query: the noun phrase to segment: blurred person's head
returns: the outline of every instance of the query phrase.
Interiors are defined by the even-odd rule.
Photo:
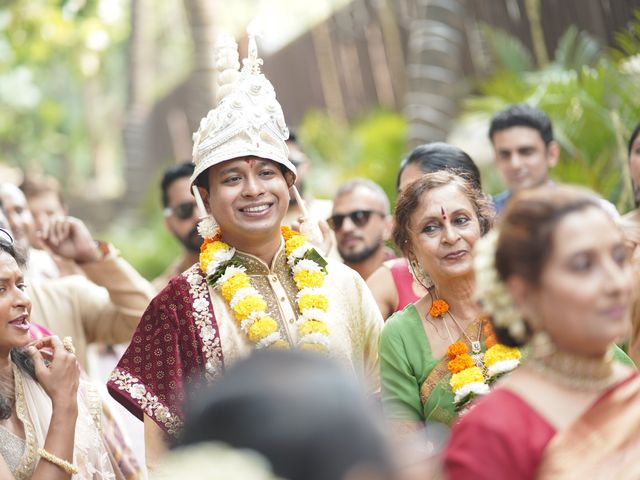
[[[223,442],[233,447],[251,449],[265,457],[272,466],[275,474],[289,480],[387,479],[390,469],[386,447],[375,419],[370,415],[365,401],[355,380],[329,359],[313,353],[297,351],[267,351],[261,350],[235,364],[206,391],[198,390],[196,400],[186,409],[187,417],[180,446],[212,441]]]
[[[518,193],[509,203],[502,217],[494,255],[496,272],[507,287],[521,316],[517,318],[510,318],[510,322],[525,322],[516,328],[511,325],[496,325],[496,336],[501,343],[519,346],[527,343],[535,333],[544,332],[556,348],[573,354],[590,357],[604,356],[612,343],[624,337],[627,331],[634,281],[627,250],[621,230],[593,193],[577,187],[560,186],[552,188],[543,187]]]
[[[628,152],[629,166],[633,189],[634,191],[634,199],[637,207],[640,206],[640,123],[635,128],[630,137],[628,144]]]
[[[61,195],[58,183],[54,178],[46,176],[39,177],[35,176],[27,176],[20,186],[20,188],[24,194],[30,211],[34,219],[35,226],[37,230],[41,230],[47,221],[55,217],[63,216],[67,216],[67,209]]]
[[[546,184],[549,180],[549,171],[557,162],[560,152],[558,144],[554,141],[552,124],[548,116],[540,110],[527,104],[515,104],[499,112],[492,118],[489,130],[489,137],[494,148],[496,165],[508,189],[513,192]]]
[[[24,253],[28,252],[29,247],[31,246],[30,239],[35,233],[34,219],[30,211],[24,194],[17,186],[10,183],[0,183],[0,200],[2,203],[5,214],[9,222],[17,248]]]
[[[444,170],[425,175],[410,184],[401,194],[396,207],[393,239],[413,268],[425,273],[432,279],[436,287],[463,277],[467,278],[473,275],[473,247],[477,240],[488,231],[492,224],[493,212],[490,202],[473,184],[464,178],[449,171]]]
[[[194,171],[194,165],[190,161],[170,166],[165,170],[161,182],[161,197],[166,227],[183,246],[188,252],[198,253],[202,240],[197,229],[199,214],[196,203],[190,188],[190,178]]]
[[[0,200],[0,228],[7,230],[12,236],[13,238],[13,233],[10,226],[9,222],[4,211],[4,207],[3,207],[1,199]]]
[[[185,479],[212,480],[284,480],[273,474],[271,467],[264,457],[252,450],[234,448],[219,442],[204,442],[171,450],[164,456],[150,474],[150,480],[181,480]]]
[[[366,179],[357,178],[344,183],[335,194],[333,202],[332,215],[328,220],[330,227],[334,230],[336,238],[338,251],[345,263],[353,268],[371,257],[385,248],[385,242],[390,238],[392,222],[388,197],[382,188],[376,183]]]
[[[481,178],[479,169],[468,154],[462,150],[452,145],[440,142],[418,145],[401,163],[396,182],[396,188],[399,193],[411,183],[425,174],[443,170],[448,170],[466,178],[476,189],[481,190]]]

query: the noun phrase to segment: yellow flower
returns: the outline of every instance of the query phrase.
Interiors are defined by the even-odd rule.
[[[247,318],[252,312],[257,311],[266,311],[266,303],[264,299],[260,296],[254,295],[249,295],[238,302],[233,308],[237,321],[240,322]]]
[[[486,367],[489,367],[497,362],[507,360],[517,360],[521,358],[521,353],[519,349],[510,347],[501,344],[497,344],[486,350],[483,360]]]
[[[251,286],[250,279],[245,273],[239,272],[229,278],[221,287],[221,293],[227,302],[231,300],[237,291],[242,288],[247,288]]]
[[[305,294],[298,299],[298,305],[301,311],[311,308],[315,308],[320,309],[326,312],[328,309],[328,300],[325,295],[321,295]]]
[[[203,272],[207,272],[208,265],[214,258],[215,253],[221,250],[229,250],[229,246],[222,242],[218,241],[203,243],[199,257],[199,259],[201,268]]]
[[[285,252],[288,257],[294,250],[295,250],[301,246],[306,242],[306,238],[301,235],[295,235],[285,242]]]
[[[294,275],[294,280],[299,291],[306,287],[313,287],[318,288],[323,286],[324,280],[324,273],[317,271],[303,270]]]
[[[271,349],[287,349],[289,348],[289,344],[286,340],[280,339],[273,343],[268,347]]]
[[[315,333],[320,333],[324,335],[329,335],[329,329],[326,323],[320,321],[314,320],[308,320],[300,325],[298,329],[298,333],[300,337],[310,334]]]
[[[249,338],[254,344],[258,342],[269,335],[276,332],[278,328],[277,324],[274,319],[268,316],[267,316],[255,321],[250,327],[248,332]]]
[[[213,254],[212,254],[206,250],[202,252],[201,252],[199,256],[199,260],[200,266],[203,272],[206,273],[207,271],[208,265],[213,259]]]
[[[300,349],[306,351],[324,352],[326,351],[326,347],[324,345],[313,343],[304,343],[300,345]]]
[[[484,377],[481,370],[477,367],[471,367],[453,375],[450,380],[450,385],[453,391],[455,392],[464,386],[470,383],[477,382],[484,383]]]

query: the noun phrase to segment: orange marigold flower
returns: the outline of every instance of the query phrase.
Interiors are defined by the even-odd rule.
[[[474,366],[474,362],[468,354],[462,354],[449,361],[447,365],[450,372],[454,374],[462,371],[466,369]]]
[[[429,311],[429,315],[434,318],[440,317],[449,311],[449,306],[447,302],[441,299],[437,299],[433,301]]]
[[[466,344],[459,341],[454,343],[449,346],[447,352],[448,358],[452,360],[458,356],[458,355],[462,355],[468,353],[468,348]]]
[[[294,231],[288,226],[282,226],[281,229],[281,233],[285,242],[295,235],[299,235],[299,233]]]

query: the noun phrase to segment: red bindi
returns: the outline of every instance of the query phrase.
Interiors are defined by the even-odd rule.
[[[447,216],[445,212],[443,207],[441,207],[441,211],[442,219],[445,220],[447,219]]]

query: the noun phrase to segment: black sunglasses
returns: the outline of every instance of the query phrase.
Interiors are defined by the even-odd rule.
[[[9,231],[3,228],[0,228],[0,242],[5,245],[8,246],[13,246],[14,244],[14,239]]]
[[[328,218],[327,222],[332,230],[337,231],[341,229],[344,221],[347,216],[356,227],[364,227],[369,221],[372,214],[376,214],[382,217],[386,216],[384,213],[372,210],[358,210],[345,214],[334,215]]]
[[[173,207],[169,207],[165,208],[164,212],[165,216],[175,215],[179,219],[183,220],[191,218],[196,207],[195,202],[184,202]]]

